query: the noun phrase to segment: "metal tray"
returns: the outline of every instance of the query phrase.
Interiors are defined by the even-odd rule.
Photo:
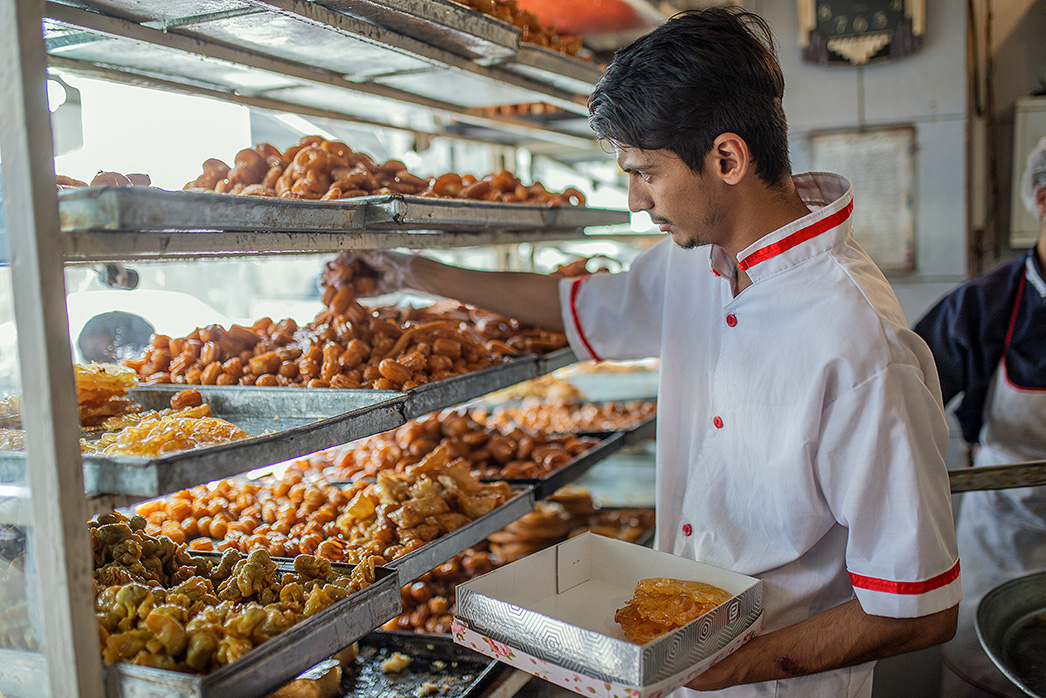
[[[950,488],[953,493],[967,491],[1005,489],[1042,485],[1046,484],[1046,460],[1001,465],[964,468],[949,471]]]
[[[588,450],[578,455],[558,469],[543,478],[523,479],[505,479],[506,482],[533,485],[535,500],[545,499],[563,486],[574,481],[591,468],[611,454],[619,450],[625,443],[626,432],[615,432],[604,436],[600,442]]]
[[[518,355],[499,365],[428,384],[404,392],[244,386],[197,386],[215,416],[228,420],[253,435],[248,439],[151,458],[83,455],[85,490],[90,495],[125,495],[150,498],[295,458],[329,447],[399,427],[408,420],[537,376],[537,360],[535,355]],[[180,384],[137,387],[132,394],[146,409],[160,409],[169,406],[170,396],[186,387]],[[0,484],[20,485],[25,483],[25,454],[20,452],[0,452]]]
[[[214,414],[239,426],[253,436],[239,441],[175,453],[157,458],[83,455],[84,484],[86,493],[154,497],[304,455],[329,446],[398,427],[406,421],[403,415],[405,395],[387,391],[335,390],[329,389],[197,386]],[[186,386],[168,385],[142,387],[131,392],[134,398],[149,410],[169,407],[170,397]],[[25,479],[25,454],[18,452],[0,453],[0,483],[23,484]]]
[[[266,695],[289,681],[318,662],[348,646],[400,612],[401,604],[397,574],[385,568],[376,568],[377,579],[374,583],[293,626],[283,633],[253,649],[240,659],[206,675],[193,675],[122,663],[106,666],[106,681],[109,695],[124,698],[255,698]],[[291,559],[275,559],[280,566],[294,565]]]
[[[548,353],[538,357],[538,375],[543,375],[577,362],[578,358],[574,352],[570,347],[566,347]]]
[[[320,0],[317,3],[332,10],[374,23],[470,59],[482,65],[493,65],[515,56],[519,46],[520,29],[448,0]]]
[[[521,44],[519,51],[513,60],[504,64],[505,68],[548,85],[580,95],[588,95],[602,75],[602,71],[595,65],[556,51],[533,45]]]
[[[657,417],[655,415],[645,420],[644,420],[632,428],[624,431],[624,439],[623,446],[633,445],[655,437],[656,435],[656,429]]]
[[[405,229],[450,231],[459,230],[481,232],[493,229],[516,230],[539,228],[546,230],[575,230],[587,227],[627,224],[630,215],[627,211],[570,206],[557,206],[551,207],[517,203],[504,203],[398,195],[380,197],[367,197],[382,213],[371,221],[368,208],[367,229]]]
[[[565,206],[553,207],[390,195],[371,196],[328,202],[162,190],[149,187],[91,187],[60,192],[59,209],[67,259],[87,261],[186,255],[191,256],[242,253],[332,252],[347,248],[408,247],[436,247],[577,237],[585,227],[620,224],[628,220],[626,211]]]
[[[535,503],[534,486],[513,486],[514,496],[502,505],[489,513],[442,537],[428,543],[414,551],[387,563],[386,567],[397,570],[399,577],[399,586],[403,586],[412,582],[422,575],[486,538],[490,534],[503,528],[532,510]]]
[[[342,686],[344,698],[383,698],[387,696],[411,696],[424,695],[424,684],[434,684],[441,688],[434,694],[442,698],[473,698],[482,695],[504,673],[512,671],[509,667],[454,643],[450,636],[438,636],[393,632],[374,632],[360,640],[358,647],[357,673],[343,677]],[[381,665],[393,652],[398,652],[411,656],[411,663],[404,671],[392,674],[381,671]]]
[[[976,630],[979,641],[990,658],[1006,677],[1028,695],[1041,698],[1046,696],[1046,572],[1040,572],[1011,580],[989,591],[978,604],[976,618]]]
[[[543,101],[583,116],[586,108],[578,96],[499,66],[489,67],[413,37],[301,0],[179,0],[151,4],[138,0],[77,0],[78,7],[48,1],[44,27],[47,46],[55,66],[116,79],[228,99],[252,106],[330,118],[343,118],[430,131],[432,113],[491,127],[476,134],[478,141],[515,144],[541,140],[583,150],[591,146],[591,135],[583,129],[553,129],[515,119],[468,116],[466,108]],[[460,89],[445,89],[450,82]]]
[[[538,368],[536,356],[527,354],[511,358],[507,362],[476,371],[421,385],[406,392],[406,401],[404,413],[407,420],[416,418],[444,408],[459,404],[486,394],[536,377]]]
[[[365,219],[375,221],[380,220],[382,209],[367,210],[367,204],[356,198],[331,202],[297,200],[266,197],[215,194],[187,191],[170,191],[149,187],[127,187],[105,186],[63,190],[59,194],[60,225],[63,231],[157,231],[174,232],[207,231],[244,232],[269,231],[354,231],[363,228]]]

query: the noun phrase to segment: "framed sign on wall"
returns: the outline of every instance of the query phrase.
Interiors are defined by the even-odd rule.
[[[925,0],[798,0],[799,22],[799,43],[806,61],[822,64],[840,64],[861,65],[874,61],[894,59],[913,53],[921,47],[925,30]]]
[[[812,170],[837,172],[853,182],[854,194],[853,224],[855,237],[884,272],[907,272],[915,269],[914,156],[915,132],[913,127],[904,126],[879,129],[824,132],[810,135]]]

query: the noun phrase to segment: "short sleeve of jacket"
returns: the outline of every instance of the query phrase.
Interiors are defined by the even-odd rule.
[[[865,613],[889,617],[918,617],[951,608],[961,600],[958,560],[947,472],[942,456],[947,445],[948,431],[936,389],[936,379],[928,349],[910,345],[921,358],[913,363],[892,364],[827,405],[822,417],[822,438],[818,453],[818,478],[836,520],[848,529],[846,563],[853,587]]]
[[[626,272],[611,274],[604,273],[561,280],[559,289],[563,320],[569,342],[578,357],[600,360],[623,360],[649,358],[659,355],[670,241],[666,239],[640,255]]]

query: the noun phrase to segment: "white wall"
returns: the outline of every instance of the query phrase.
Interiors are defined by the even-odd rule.
[[[910,322],[915,320],[939,295],[964,278],[966,267],[966,110],[966,4],[952,0],[927,0],[927,28],[922,50],[899,60],[857,67],[816,65],[802,60],[798,43],[798,22],[795,2],[766,1],[747,5],[767,18],[779,42],[779,55],[786,81],[784,105],[789,121],[793,170],[804,171],[810,161],[809,136],[817,131],[900,125],[913,125],[916,135],[915,273],[891,276]],[[854,195],[859,206],[859,190]]]

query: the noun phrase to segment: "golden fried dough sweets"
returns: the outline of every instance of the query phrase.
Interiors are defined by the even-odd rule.
[[[127,395],[127,391],[138,384],[136,371],[120,365],[92,363],[88,365],[74,364],[74,372],[81,423],[84,427],[97,425],[109,417],[135,411],[137,406]]]
[[[230,549],[216,566],[210,559],[190,555],[185,546],[164,535],[153,537],[145,534],[146,519],[111,512],[89,523],[94,563],[95,608],[104,661],[108,664],[121,661],[171,670],[205,673],[236,660],[254,647],[283,632],[296,623],[363,588],[375,581],[374,559],[364,559],[347,575],[334,572],[328,562],[303,555],[294,560],[294,572],[280,573],[266,550],[253,550],[248,556]]]
[[[615,612],[615,621],[621,625],[626,636],[631,641],[638,644],[644,644],[673,629],[673,626],[669,626],[649,620],[640,615],[634,606],[626,605]]]
[[[126,427],[136,425],[146,420],[163,418],[167,417],[194,418],[211,417],[211,411],[209,405],[200,405],[195,407],[188,407],[180,409],[168,409],[157,411],[138,412],[119,415],[107,419],[99,425],[106,430],[112,432],[118,431]],[[113,435],[107,437],[112,440]]]
[[[632,599],[616,612],[615,619],[622,627],[627,638],[633,642],[643,644],[668,631],[683,626],[731,598],[731,594],[722,589],[701,582],[664,578],[647,578],[639,581]]]
[[[105,455],[121,455],[155,457],[172,452],[227,442],[248,437],[245,431],[224,420],[212,417],[198,417],[154,416],[125,427],[115,434],[106,434],[95,444],[84,444],[86,451]]]
[[[562,205],[585,206],[585,196],[572,187],[561,193],[547,191],[539,182],[526,187],[513,175],[506,171],[488,174],[480,180],[474,176],[449,173],[429,180],[409,173],[402,161],[392,160],[379,164],[365,154],[355,152],[345,143],[327,141],[318,136],[305,136],[298,144],[282,152],[267,142],[238,152],[232,168],[219,159],[204,161],[201,175],[184,186],[186,190],[233,194],[327,201],[373,195],[399,194],[555,206]]]
[[[0,451],[20,451],[25,449],[25,434],[24,430],[18,429],[6,429],[0,428]]]
[[[22,409],[21,402],[21,398],[16,395],[4,398],[0,398],[0,427],[16,429],[21,428],[21,413]]]

